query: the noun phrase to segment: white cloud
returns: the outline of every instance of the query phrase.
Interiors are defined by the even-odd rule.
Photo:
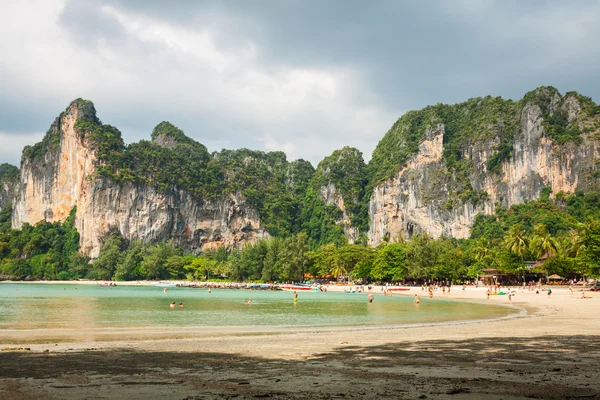
[[[256,139],[264,144],[264,148],[268,151],[281,151],[285,152],[288,157],[292,158],[296,150],[296,146],[292,143],[281,143],[269,135],[265,134],[263,137]]]
[[[235,147],[254,147],[263,145],[266,150],[284,150],[289,158],[302,157],[317,162],[333,150],[347,144],[352,137],[358,145],[363,145],[365,135],[371,139],[375,133],[381,136],[396,117],[382,108],[364,102],[367,88],[361,86],[359,72],[345,67],[316,68],[308,65],[287,65],[261,60],[261,44],[251,38],[241,41],[237,47],[220,47],[217,38],[226,33],[214,31],[210,26],[187,27],[110,6],[100,6],[97,11],[122,28],[126,36],[117,43],[101,30],[86,38],[69,31],[58,21],[64,2],[56,0],[39,2],[34,13],[30,6],[20,5],[13,7],[0,18],[0,33],[5,39],[15,32],[24,33],[23,41],[0,39],[3,54],[11,54],[11,59],[1,77],[17,81],[23,90],[56,102],[57,114],[72,98],[85,97],[95,101],[100,117],[106,122],[119,126],[119,119],[127,120],[120,124],[139,132],[141,125],[148,128],[165,118],[177,125],[181,119],[194,129],[185,132],[203,143],[235,143]],[[320,146],[307,148],[303,143],[319,141]],[[132,114],[149,121],[130,121]],[[257,140],[263,131],[270,134]],[[124,139],[131,142],[124,129]]]
[[[32,145],[42,140],[44,133],[35,133],[14,135],[0,132],[0,163],[6,162],[18,166],[20,165],[21,151],[27,145]]]

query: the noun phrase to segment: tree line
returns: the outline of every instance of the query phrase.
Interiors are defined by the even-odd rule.
[[[152,244],[126,240],[115,231],[107,236],[98,258],[92,261],[78,252],[79,235],[73,226],[75,209],[64,223],[43,221],[33,226],[25,224],[21,230],[10,229],[10,208],[0,211],[0,275],[10,279],[75,279],[128,280],[157,279],[222,280],[268,282],[296,282],[315,278],[370,282],[399,282],[407,280],[438,280],[459,282],[476,279],[489,268],[521,280],[531,273],[558,274],[565,277],[600,275],[600,223],[593,210],[583,210],[585,205],[595,205],[598,199],[581,194],[568,206],[558,207],[560,199],[555,201],[545,198],[506,210],[499,209],[493,216],[477,216],[470,239],[433,238],[425,234],[416,236],[409,240],[393,238],[376,247],[369,247],[362,244],[334,243],[314,245],[307,233],[301,232],[284,238],[274,237],[228,251],[223,247],[213,252],[195,255],[175,246],[172,241]],[[577,212],[586,219],[582,223],[572,216]],[[526,261],[538,262],[532,269],[526,265]]]

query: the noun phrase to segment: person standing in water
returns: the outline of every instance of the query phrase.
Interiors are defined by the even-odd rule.
[[[373,302],[373,294],[371,293],[369,293],[368,298],[368,302],[371,303]]]
[[[294,291],[294,296],[293,294],[294,300],[293,299],[294,303],[298,303],[298,295],[296,291]]]
[[[176,303],[174,302],[173,301],[170,305],[170,308],[173,308],[171,309],[175,308]]]
[[[419,304],[420,302],[420,300],[417,294],[415,294],[414,302],[415,304]]]

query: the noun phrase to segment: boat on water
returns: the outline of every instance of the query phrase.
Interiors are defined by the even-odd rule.
[[[303,291],[320,290],[316,287],[307,285],[289,284],[285,284],[280,286],[281,289],[285,291]]]
[[[399,287],[391,287],[393,288],[388,288],[387,290],[392,292],[399,291],[409,291],[410,289],[411,288]]]

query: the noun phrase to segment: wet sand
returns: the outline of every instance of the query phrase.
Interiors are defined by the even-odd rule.
[[[33,331],[12,332],[0,331],[0,398],[34,399],[127,398],[133,399],[290,398],[324,399],[335,398],[394,398],[513,399],[536,398],[561,399],[571,398],[600,399],[600,294],[585,292],[591,299],[580,299],[580,291],[573,295],[566,289],[553,289],[553,296],[518,290],[512,304],[527,310],[524,316],[504,320],[415,327],[390,327],[374,329],[329,329],[290,331],[229,332],[225,337],[214,331],[197,332],[129,330],[106,338],[96,337],[41,343]],[[487,301],[484,289],[454,287],[450,296],[435,292],[435,297],[500,304],[509,304],[507,296],[493,296]],[[404,293],[411,296],[416,292],[427,302],[425,293],[418,288]]]

